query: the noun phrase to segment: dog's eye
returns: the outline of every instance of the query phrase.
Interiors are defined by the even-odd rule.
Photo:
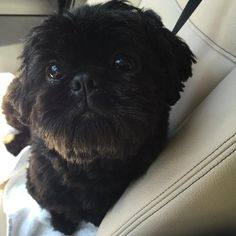
[[[63,70],[62,66],[58,65],[60,64],[54,63],[50,63],[46,69],[46,74],[49,79],[58,80],[62,78],[63,74]]]
[[[113,66],[118,69],[123,71],[127,71],[127,72],[132,70],[135,66],[135,62],[134,58],[124,55],[120,56],[118,56],[114,59]]]

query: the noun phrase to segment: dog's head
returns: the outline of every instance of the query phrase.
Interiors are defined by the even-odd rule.
[[[14,108],[18,121],[30,127],[32,131],[44,141],[48,148],[53,149],[66,159],[72,162],[90,161],[96,158],[107,158],[120,159],[134,155],[145,142],[151,137],[157,136],[164,139],[166,134],[169,107],[179,99],[184,83],[191,74],[191,65],[194,61],[194,57],[187,45],[164,27],[158,15],[150,10],[145,11],[136,8],[120,0],[116,0],[101,5],[85,6],[63,15],[55,15],[50,17],[41,24],[33,29],[26,41],[22,56],[22,75],[10,86],[7,97]]]

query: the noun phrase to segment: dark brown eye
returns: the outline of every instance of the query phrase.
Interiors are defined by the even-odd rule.
[[[120,56],[115,57],[113,64],[113,66],[117,69],[128,72],[133,70],[135,67],[135,62],[134,58],[130,57],[131,56],[122,55]]]
[[[60,80],[63,76],[63,70],[62,66],[58,65],[60,64],[54,63],[50,63],[46,69],[46,72],[47,78],[54,80]]]

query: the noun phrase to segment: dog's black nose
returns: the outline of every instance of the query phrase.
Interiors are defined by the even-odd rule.
[[[95,89],[97,88],[97,83],[96,81],[92,79],[90,75],[86,73],[80,73],[75,75],[71,82],[71,89],[74,93],[79,94],[77,93],[83,92],[87,94],[87,95]]]

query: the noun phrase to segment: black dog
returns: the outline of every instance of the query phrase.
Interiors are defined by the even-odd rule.
[[[83,220],[99,225],[108,210],[118,199],[132,180],[144,173],[160,151],[166,140],[170,107],[179,99],[184,83],[191,75],[191,66],[194,61],[194,57],[187,45],[163,26],[159,16],[150,10],[145,11],[134,7],[120,0],[115,0],[103,4],[91,6],[86,5],[69,13],[51,16],[40,25],[33,29],[26,41],[22,56],[21,75],[12,82],[4,99],[3,108],[8,122],[31,139],[32,153],[27,174],[27,189],[34,199],[43,207],[50,211],[54,228],[67,234],[72,234]]]

